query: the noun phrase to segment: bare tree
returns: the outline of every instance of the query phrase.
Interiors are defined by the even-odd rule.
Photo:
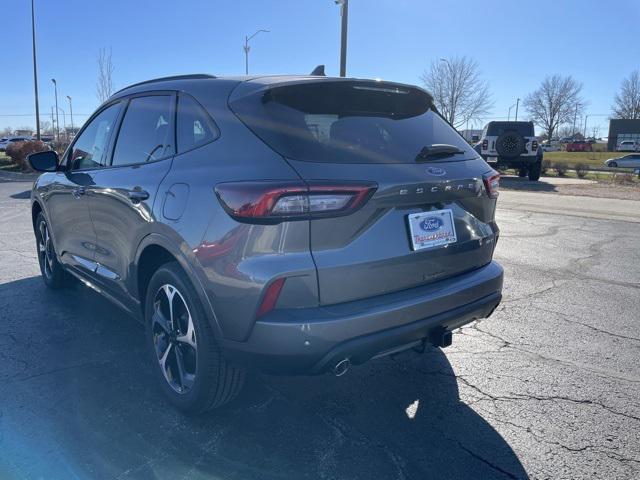
[[[432,62],[429,69],[420,77],[425,87],[433,96],[435,105],[439,111],[456,129],[467,123],[480,120],[489,113],[492,106],[488,83],[481,79],[477,62],[466,57],[456,57]]]
[[[629,76],[622,81],[619,92],[615,95],[612,110],[615,118],[626,119],[640,119],[640,71],[634,70]]]
[[[576,117],[580,115],[585,105],[581,98],[582,85],[570,76],[563,77],[558,74],[545,78],[540,87],[525,98],[524,104],[533,122],[544,130],[549,138],[553,138],[553,134],[560,124],[575,124]]]
[[[99,51],[97,62],[98,62],[98,75],[96,89],[96,94],[100,102],[104,102],[110,97],[113,92],[113,85],[112,76],[114,69],[112,61],[111,49],[108,51],[102,47]]]

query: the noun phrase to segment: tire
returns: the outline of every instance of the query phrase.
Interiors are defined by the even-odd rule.
[[[613,168],[617,168],[618,164],[617,166],[617,162],[613,161],[615,162],[610,162],[608,166]]]
[[[223,357],[201,303],[185,273],[175,261],[161,266],[153,275],[146,290],[145,313],[146,336],[152,367],[168,400],[178,409],[189,414],[197,414],[223,405],[234,399],[239,393],[245,381],[245,370],[228,364]],[[172,302],[172,309],[169,311],[169,302]]]
[[[518,176],[522,178],[527,176],[528,172],[528,169],[525,167],[521,167],[518,171]]]
[[[66,287],[72,284],[72,277],[62,266],[58,261],[53,242],[49,233],[49,228],[43,212],[40,212],[36,218],[34,232],[36,239],[36,246],[39,264],[42,278],[46,286],[51,289],[58,289]]]
[[[541,173],[542,163],[542,157],[538,157],[536,162],[529,167],[528,177],[530,181],[538,181],[540,177]]]
[[[508,159],[516,158],[524,152],[526,147],[526,142],[523,136],[514,131],[508,131],[497,137],[495,147],[499,156]]]

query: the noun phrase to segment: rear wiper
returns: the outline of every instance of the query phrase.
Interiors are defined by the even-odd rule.
[[[427,161],[431,158],[436,157],[448,156],[456,154],[461,154],[466,153],[458,147],[448,144],[433,144],[423,147],[416,157],[415,160],[416,162]]]

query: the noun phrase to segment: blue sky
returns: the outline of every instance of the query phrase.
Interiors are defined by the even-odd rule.
[[[539,0],[535,2],[506,0],[350,0],[348,76],[373,77],[418,84],[420,75],[433,59],[464,54],[477,60],[494,96],[493,118],[506,117],[509,106],[535,89],[547,74],[571,75],[584,84],[583,96],[589,101],[589,124],[601,124],[600,136],[607,134],[607,118],[596,114],[609,114],[613,97],[623,77],[640,67],[640,0]],[[65,95],[72,95],[76,125],[99,104],[95,94],[98,49],[112,48],[115,88],[158,76],[199,72],[234,76],[244,72],[243,36],[262,28],[271,30],[254,38],[250,58],[250,73],[309,73],[315,65],[325,63],[328,75],[338,75],[340,22],[339,9],[332,0],[181,0],[115,0],[105,1],[83,0],[35,0],[41,113],[48,116],[54,103],[52,77],[58,79],[60,107],[69,112]],[[3,0],[3,26],[0,32],[3,55],[4,74],[0,76],[0,128],[34,124],[34,113],[29,0]]]

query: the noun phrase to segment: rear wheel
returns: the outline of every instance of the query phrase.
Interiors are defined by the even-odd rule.
[[[200,413],[213,408],[221,406],[230,401],[239,393],[244,382],[245,371],[226,362],[221,353],[200,301],[194,293],[190,282],[177,263],[173,262],[159,268],[152,277],[147,289],[145,308],[146,331],[153,368],[164,392],[174,406],[188,413]]]
[[[58,261],[48,225],[44,215],[41,211],[36,218],[35,227],[35,231],[38,259],[41,273],[43,280],[47,287],[53,289],[57,289],[70,285],[72,277],[67,273]]]
[[[525,167],[521,167],[518,171],[518,176],[521,177],[526,177],[528,173],[528,169]]]
[[[610,162],[609,165],[609,167],[616,168],[617,168],[618,164],[617,166],[617,162],[613,161],[615,162]]]
[[[542,161],[542,157],[538,157],[535,163],[530,166],[529,169],[528,173],[528,177],[530,181],[538,181],[540,177],[541,173]]]

